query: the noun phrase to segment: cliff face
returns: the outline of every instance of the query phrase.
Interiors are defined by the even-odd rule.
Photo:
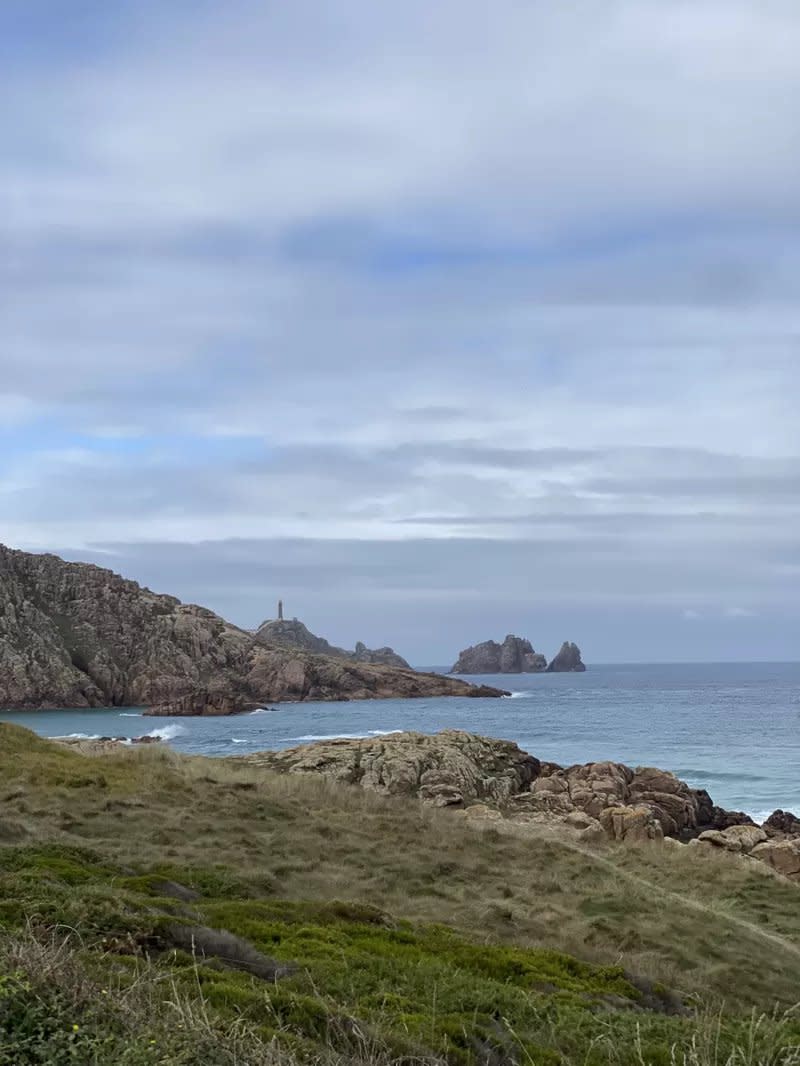
[[[154,593],[107,570],[92,565],[68,563],[52,555],[33,555],[0,546],[0,707],[15,708],[157,705],[179,700],[188,708],[182,713],[202,713],[201,702],[209,713],[228,713],[249,704],[290,699],[350,699],[397,696],[474,695],[475,687],[451,679],[366,663],[356,663],[276,646],[267,646],[207,609]],[[483,695],[500,695],[499,690],[486,690]]]
[[[547,661],[543,655],[535,652],[529,640],[509,634],[501,644],[491,640],[463,650],[451,672],[458,674],[484,674],[541,672],[547,668]]]
[[[354,652],[330,644],[327,640],[314,634],[299,620],[277,619],[263,622],[255,634],[259,643],[300,649],[314,653],[363,663],[392,666],[404,669],[411,669],[408,663],[390,648],[369,649],[361,642],[357,643]]]

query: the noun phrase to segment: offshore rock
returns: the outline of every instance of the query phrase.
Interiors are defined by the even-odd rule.
[[[456,679],[388,666],[324,656],[279,646],[268,646],[211,611],[150,590],[98,566],[66,562],[53,555],[36,555],[0,547],[0,707],[19,709],[54,707],[153,706],[176,705],[182,714],[232,713],[247,706],[287,700],[325,700],[456,695],[473,696],[475,687]],[[486,688],[480,695],[502,696],[501,690]]]
[[[543,654],[535,652],[529,640],[508,634],[502,644],[490,640],[463,650],[460,655],[451,672],[457,674],[530,673],[544,671],[548,665]]]
[[[585,664],[582,662],[580,648],[573,642],[565,641],[556,655],[547,668],[548,672],[584,672],[586,668]]]

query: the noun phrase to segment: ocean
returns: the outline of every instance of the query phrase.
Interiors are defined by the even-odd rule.
[[[729,809],[744,810],[760,821],[777,807],[800,813],[800,663],[717,664],[597,665],[580,674],[507,675],[469,678],[513,691],[511,698],[499,700],[454,698],[279,704],[245,715],[226,718],[145,718],[136,708],[0,713],[0,719],[22,724],[46,736],[160,735],[179,751],[210,756],[237,755],[335,737],[371,737],[404,730],[434,731],[456,728],[515,741],[539,758],[566,764],[607,759],[671,770],[694,787],[706,788],[717,803]]]

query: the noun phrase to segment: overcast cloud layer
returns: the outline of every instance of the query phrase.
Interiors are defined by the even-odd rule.
[[[588,661],[798,658],[800,567],[800,14],[795,0],[606,0],[602,3],[340,2],[191,1],[5,0],[0,9],[3,150],[0,159],[0,542],[97,561],[252,626],[273,613],[276,599],[336,643],[391,643],[418,664],[448,662],[465,643],[519,631],[550,655],[566,636],[581,643]]]

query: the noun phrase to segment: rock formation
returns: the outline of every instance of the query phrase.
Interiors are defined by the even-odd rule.
[[[584,672],[586,668],[585,664],[582,662],[580,648],[573,642],[565,641],[562,645],[559,651],[547,667],[548,672]]]
[[[410,668],[409,664],[389,646],[369,650],[360,640],[356,645],[353,653],[347,655],[357,662],[363,662],[381,665],[393,666],[401,668]]]
[[[321,741],[281,751],[268,751],[243,757],[246,762],[288,772],[318,772],[377,792],[416,795],[440,805],[462,805],[489,798],[508,807],[515,814],[569,815],[577,811],[600,822],[607,810],[623,812],[645,806],[662,836],[691,837],[705,829],[719,829],[717,810],[703,791],[695,790],[669,772],[649,767],[631,768],[621,763],[599,762],[564,767],[536,759],[510,741],[492,739],[456,730],[446,730],[432,735],[410,732],[376,738]],[[753,824],[745,814],[741,816],[744,823]]]
[[[35,555],[0,547],[0,707],[20,709],[146,705],[171,708],[161,713],[226,713],[269,702],[310,699],[324,700],[455,695],[502,696],[500,689],[480,689],[452,678],[267,645],[203,607],[183,604],[174,597],[156,594],[107,570],[91,565],[66,562],[53,555]]]
[[[313,773],[384,795],[411,796],[438,807],[452,807],[470,821],[512,828],[539,823],[591,845],[606,840],[628,843],[671,841],[675,847],[683,840],[701,852],[710,849],[759,860],[785,876],[800,882],[800,836],[794,832],[795,817],[779,810],[760,828],[747,815],[715,807],[706,791],[693,789],[670,772],[648,767],[633,768],[609,761],[563,767],[536,759],[510,741],[492,739],[453,729],[432,735],[410,732],[376,738],[321,741],[281,751],[267,751],[239,758],[234,761],[285,773]]]
[[[286,772],[317,773],[385,795],[413,795],[439,806],[458,805],[484,799],[502,803],[528,788],[540,771],[540,762],[511,742],[493,739],[453,730],[446,730],[434,735],[411,732],[364,740],[342,739],[318,742],[280,751],[270,751],[242,757],[241,761]]]
[[[462,651],[451,672],[455,674],[486,674],[543,672],[547,667],[547,661],[543,655],[535,652],[529,640],[508,634],[502,644],[490,640],[468,648]]]
[[[365,663],[398,667],[402,669],[411,669],[410,664],[390,648],[369,649],[361,642],[357,643],[354,652],[330,644],[326,639],[314,635],[299,619],[288,620],[280,619],[265,621],[256,632],[256,639],[261,643],[305,650],[313,653]]]

